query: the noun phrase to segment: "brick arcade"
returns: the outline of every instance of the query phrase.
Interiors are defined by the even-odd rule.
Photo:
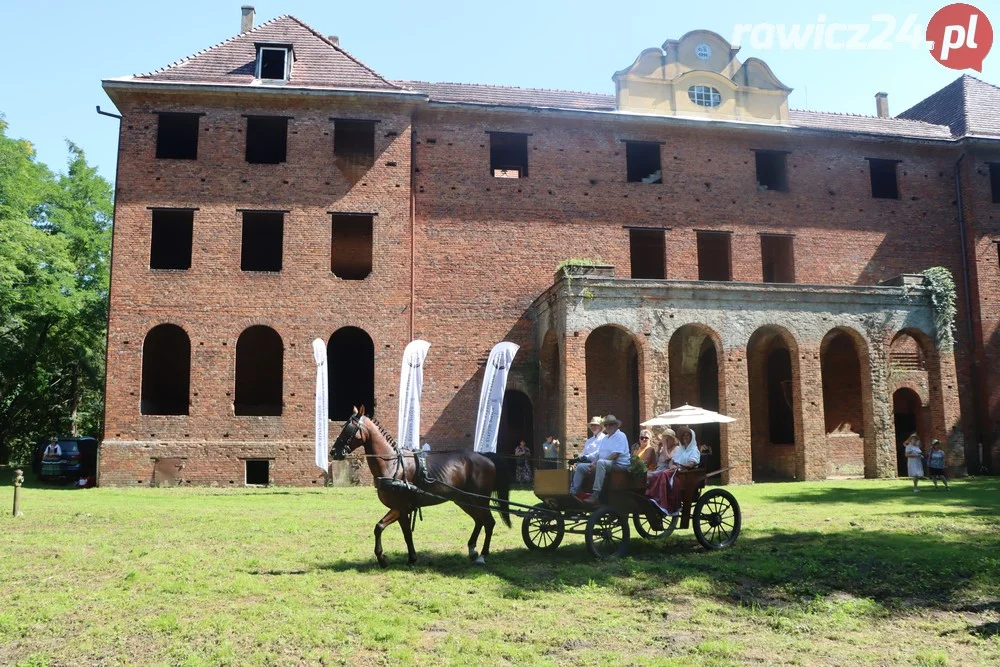
[[[255,27],[248,7],[240,34],[155,72],[103,81],[122,116],[116,194],[102,484],[312,485],[325,481],[312,462],[314,367],[310,344],[317,336],[329,342],[332,435],[353,406],[363,402],[394,431],[400,356],[413,337],[432,342],[424,375],[423,436],[439,449],[470,446],[485,355],[496,341],[511,340],[521,346],[509,379],[500,449],[554,434],[570,448],[583,442],[587,415],[615,412],[633,438],[639,421],[684,402],[721,410],[739,421],[699,432],[715,462],[732,468],[727,481],[897,475],[899,437],[913,431],[945,441],[952,471],[978,470],[1000,457],[1000,300],[1000,89],[966,75],[895,118],[881,93],[876,117],[788,109],[788,90],[762,60],[746,58],[717,34],[698,30],[641,53],[634,64],[614,74],[615,95],[387,79],[295,17],[283,16]],[[942,344],[929,293],[915,275],[932,266],[948,267],[956,279],[959,311],[954,349]],[[561,261],[582,260],[553,274]]]

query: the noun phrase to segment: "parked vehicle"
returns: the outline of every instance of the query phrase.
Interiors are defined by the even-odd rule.
[[[42,475],[42,459],[44,451],[48,443],[44,441],[38,443],[33,451],[32,468],[39,479],[50,481],[75,481],[82,477],[92,477],[96,475],[98,441],[90,437],[60,437],[58,441],[62,455],[59,467],[59,473],[55,475]]]

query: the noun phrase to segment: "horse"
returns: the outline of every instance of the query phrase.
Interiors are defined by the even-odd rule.
[[[490,498],[495,495],[502,503],[498,512],[507,527],[511,527],[509,508],[505,502],[509,500],[510,482],[507,466],[497,460],[496,455],[464,451],[427,452],[426,480],[417,480],[417,453],[402,450],[388,432],[373,418],[365,415],[363,405],[360,410],[356,408],[332,446],[332,459],[343,460],[357,448],[363,446],[367,462],[373,476],[379,499],[389,510],[374,527],[375,555],[378,563],[383,569],[389,565],[382,548],[381,537],[386,527],[398,521],[407,546],[409,565],[413,565],[417,559],[413,543],[411,518],[418,508],[440,504],[449,501],[454,502],[474,520],[475,526],[468,543],[468,557],[472,563],[482,565],[489,554],[490,543],[495,523],[490,507]],[[481,553],[476,548],[480,532],[484,527],[485,535]],[[400,482],[405,482],[433,495],[428,495],[408,489]],[[379,480],[394,479],[400,481],[390,486]]]

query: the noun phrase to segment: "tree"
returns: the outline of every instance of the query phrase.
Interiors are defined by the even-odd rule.
[[[46,435],[81,429],[99,437],[103,412],[104,349],[106,339],[109,253],[112,213],[112,187],[87,163],[83,151],[70,142],[67,174],[56,176],[36,159],[30,143],[6,136],[7,125],[0,117],[0,463],[13,458],[24,459],[31,443]]]

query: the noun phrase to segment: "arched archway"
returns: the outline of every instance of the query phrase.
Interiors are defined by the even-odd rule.
[[[161,324],[150,330],[143,341],[142,354],[140,400],[140,413],[146,415],[189,415],[189,406],[191,350],[189,337],[181,327],[173,324]]]
[[[871,391],[870,382],[865,382],[865,375],[868,371],[867,359],[863,358],[854,335],[846,329],[837,328],[828,332],[821,343],[820,354],[828,465],[827,476],[860,476],[875,471],[869,470],[874,464],[874,452],[866,451],[873,447],[873,434],[869,432],[866,411],[870,412]]]
[[[256,325],[245,329],[237,340],[234,401],[234,414],[238,416],[278,416],[282,414],[283,400],[283,343],[279,334],[272,328],[262,325]]]
[[[602,415],[613,414],[623,421],[621,429],[633,443],[638,437],[640,416],[640,368],[639,349],[631,333],[614,325],[604,325],[591,331],[585,343],[587,393],[587,410],[589,415]]]
[[[564,399],[562,390],[561,367],[561,362],[558,338],[554,330],[549,330],[544,337],[539,356],[539,387],[540,391],[539,402],[541,412],[540,419],[538,423],[543,432],[542,437],[552,435],[560,440],[564,440],[564,434],[559,433],[562,422],[564,407]]]
[[[540,457],[539,444],[535,442],[533,422],[534,417],[532,403],[529,397],[522,391],[509,389],[505,392],[498,431],[497,446],[497,453],[506,456],[512,456],[515,449],[520,441],[524,440],[531,451],[532,458],[536,459]]]
[[[339,329],[330,337],[328,347],[329,416],[331,420],[338,421],[349,419],[355,407],[366,406],[366,413],[374,417],[376,412],[374,381],[375,372],[374,343],[365,330],[348,325]]]
[[[896,390],[893,394],[893,418],[895,435],[897,476],[902,477],[907,477],[907,463],[904,442],[911,434],[916,433],[925,447],[928,443],[929,421],[926,409],[923,405],[919,396],[913,389],[905,387]]]
[[[789,331],[770,324],[755,331],[747,344],[747,354],[751,424],[751,445],[752,473],[754,481],[795,480],[798,461],[798,451],[802,446],[801,438],[800,393],[797,386],[797,346]]]
[[[674,331],[668,344],[670,391],[670,406],[677,407],[686,404],[699,406],[712,411],[719,411],[721,403],[720,390],[720,366],[721,346],[718,335],[706,326],[698,324],[687,324]],[[694,428],[703,452],[702,457],[704,465],[711,471],[720,468],[721,452],[721,430],[719,424],[705,424]]]

